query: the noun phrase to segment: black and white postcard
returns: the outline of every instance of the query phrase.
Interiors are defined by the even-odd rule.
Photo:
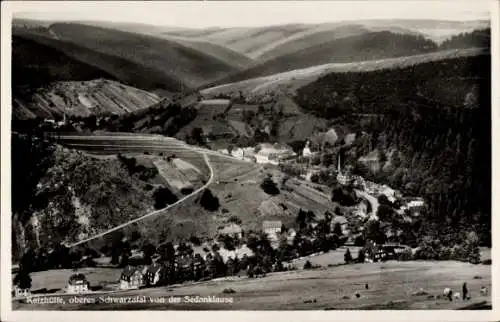
[[[495,130],[498,120],[498,54],[495,40],[498,30],[498,2],[484,1],[88,1],[2,1],[2,235],[2,321],[130,319],[173,321],[274,319],[278,321],[387,320],[498,321],[498,268],[492,262],[494,252],[495,172]]]

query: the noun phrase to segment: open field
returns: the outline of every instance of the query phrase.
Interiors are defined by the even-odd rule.
[[[348,247],[354,259],[358,258],[356,257],[360,247],[354,246],[344,246],[334,250],[332,250],[326,253],[319,254],[315,254],[308,256],[303,257],[292,260],[290,263],[297,267],[298,269],[302,269],[306,261],[310,261],[314,265],[321,265],[322,267],[326,267],[329,265],[339,265],[344,263],[344,255]]]
[[[224,309],[243,310],[252,310],[359,309],[456,309],[467,305],[486,301],[491,303],[491,296],[481,296],[478,291],[482,285],[491,288],[491,266],[477,265],[450,261],[438,262],[392,262],[348,265],[310,270],[302,270],[269,274],[264,278],[250,279],[245,277],[228,278],[204,282],[175,286],[126,291],[112,294],[121,297],[142,296],[158,298],[163,297],[205,296],[232,297],[234,303],[182,303],[108,304],[104,303],[92,304],[37,305],[13,302],[14,309],[107,310],[135,310],[139,309],[172,310],[217,310]],[[467,282],[472,300],[467,302],[460,300],[449,301],[444,299],[428,298],[429,295],[442,295],[443,289],[449,287],[456,291],[460,291],[463,282]],[[421,288],[429,294],[420,297],[413,294]],[[231,288],[236,292],[232,294],[223,294],[224,288]],[[360,298],[353,297],[355,292],[360,292]],[[369,289],[365,290],[365,284],[369,284]],[[91,295],[82,295],[97,298]]]
[[[35,291],[45,289],[49,290],[64,289],[67,285],[69,277],[76,273],[71,269],[60,269],[56,270],[52,270],[37,272],[31,274],[32,282],[32,291]],[[77,272],[84,274],[92,286],[115,283],[119,281],[121,269],[113,268],[80,268]]]
[[[486,54],[486,49],[472,49],[450,50],[426,54],[403,57],[374,60],[350,63],[334,63],[326,64],[304,68],[262,77],[253,78],[233,83],[230,83],[204,89],[200,92],[206,97],[223,94],[227,95],[242,92],[244,96],[250,99],[264,96],[270,93],[276,94],[280,93],[289,94],[293,94],[295,90],[305,85],[314,81],[320,77],[329,73],[364,72],[386,69],[395,69],[408,67],[428,62]]]

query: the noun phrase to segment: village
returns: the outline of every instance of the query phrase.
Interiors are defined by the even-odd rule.
[[[392,203],[398,202],[399,206],[395,214],[417,216],[425,205],[421,198],[405,198],[397,191],[385,185],[381,185],[365,180],[361,176],[351,175],[348,166],[347,171],[342,169],[339,156],[334,172],[336,181],[341,185],[354,187],[360,202],[350,207],[344,207],[344,213],[326,214],[324,218],[316,218],[308,209],[300,210],[296,220],[299,228],[286,227],[281,220],[263,220],[260,231],[244,231],[238,222],[231,222],[220,228],[215,242],[206,241],[198,245],[189,242],[176,245],[162,245],[145,254],[145,250],[133,249],[129,255],[122,254],[119,265],[122,269],[118,284],[106,285],[107,291],[121,291],[181,283],[189,281],[203,281],[212,279],[246,275],[251,278],[263,276],[269,273],[301,269],[313,269],[319,267],[304,259],[318,256],[327,256],[331,252],[338,254],[335,266],[353,263],[370,263],[411,257],[415,250],[408,246],[387,242],[380,244],[363,238],[363,221],[378,221],[377,212],[380,196]],[[312,160],[319,152],[311,152],[309,140],[303,149],[302,154],[298,155],[289,147],[283,144],[275,144],[263,143],[254,148],[238,148],[231,151],[223,150],[218,152],[226,153],[246,161],[278,167],[283,164],[290,163],[302,167],[303,173],[288,180],[312,189],[317,188],[311,179],[314,173],[321,170],[320,166],[312,166]],[[76,267],[75,273],[71,275],[65,288],[59,291],[71,294],[95,292],[95,288]],[[30,290],[17,288],[15,294],[26,294]],[[357,252],[357,256],[353,256],[350,252]],[[96,258],[101,262],[106,259]]]

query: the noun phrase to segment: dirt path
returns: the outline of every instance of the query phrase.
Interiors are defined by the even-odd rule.
[[[66,246],[68,247],[73,247],[103,236],[115,231],[147,218],[160,214],[167,211],[173,207],[174,207],[205,190],[212,182],[214,178],[214,171],[210,162],[206,154],[203,154],[203,157],[210,171],[210,175],[209,179],[206,184],[192,193],[180,199],[176,202],[170,205],[165,208],[154,211],[114,227],[91,237],[85,239]]]

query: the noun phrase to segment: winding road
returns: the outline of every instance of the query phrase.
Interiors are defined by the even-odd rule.
[[[149,213],[119,225],[100,233],[88,238],[79,241],[71,244],[67,244],[66,247],[70,248],[90,241],[103,236],[137,222],[142,220],[162,213],[195,196],[203,191],[211,184],[214,178],[214,171],[207,155],[208,154],[202,153],[204,159],[210,171],[210,176],[208,182],[200,188],[196,190],[192,193],[180,199],[174,203],[166,207]]]

